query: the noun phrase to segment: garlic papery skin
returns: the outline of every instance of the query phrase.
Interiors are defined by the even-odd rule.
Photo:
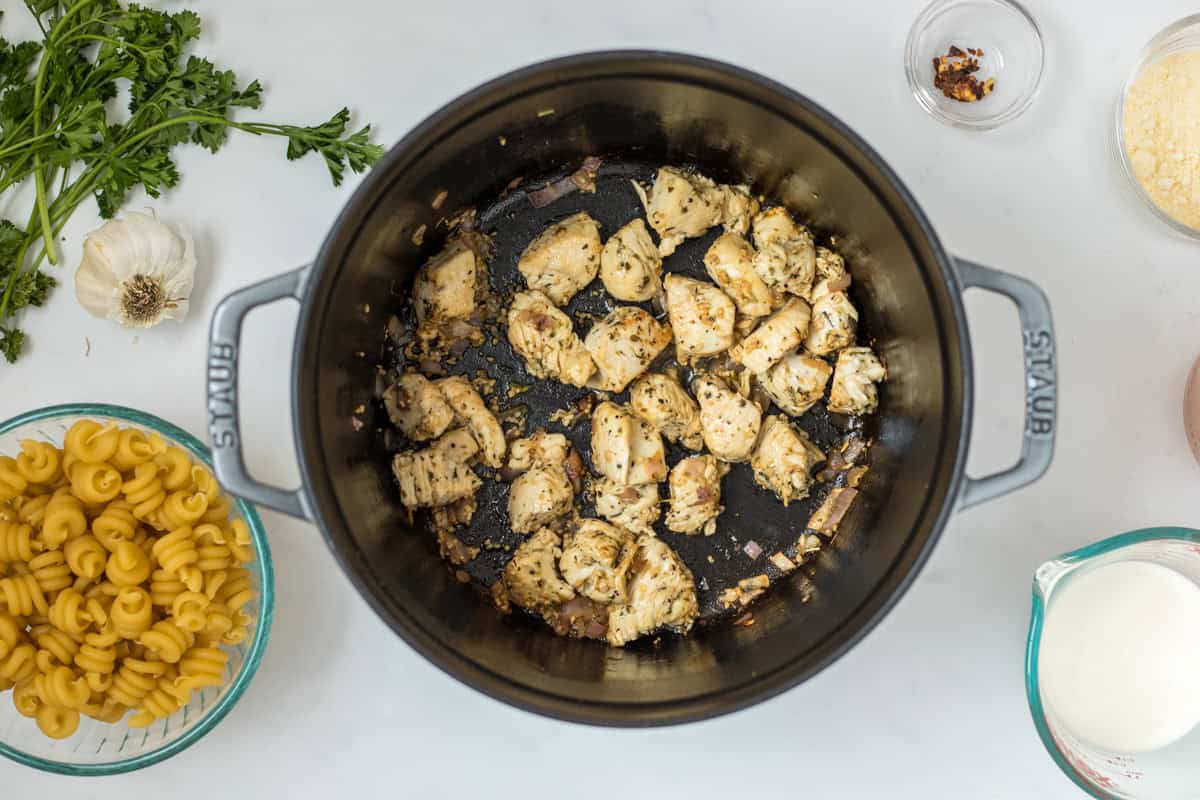
[[[81,305],[94,316],[111,320],[129,328],[149,328],[168,318],[181,321],[186,317],[189,297],[192,291],[196,263],[192,238],[181,228],[173,228],[159,221],[152,215],[133,212],[120,219],[110,220],[86,237],[81,261],[75,276],[76,296]]]

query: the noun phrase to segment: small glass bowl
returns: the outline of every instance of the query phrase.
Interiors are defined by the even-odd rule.
[[[145,728],[131,728],[123,721],[108,725],[83,716],[76,734],[56,741],[41,733],[34,721],[18,714],[8,692],[0,692],[0,754],[19,763],[54,773],[78,776],[109,775],[145,768],[181,752],[214,728],[231,710],[252,680],[265,650],[273,617],[274,581],[270,552],[261,519],[251,505],[234,497],[234,513],[246,521],[257,557],[248,567],[256,595],[247,610],[255,621],[249,641],[223,648],[229,654],[224,685],[194,692],[189,703],[176,713]],[[74,404],[41,408],[0,423],[0,454],[16,453],[22,439],[39,439],[61,446],[67,428],[80,419],[89,418],[158,433],[170,442],[187,450],[195,459],[211,467],[208,448],[185,431],[153,415],[123,407],[99,404]]]
[[[1166,27],[1150,40],[1140,54],[1136,65],[1123,85],[1116,105],[1113,143],[1116,151],[1116,155],[1135,194],[1152,213],[1179,234],[1194,240],[1200,240],[1200,229],[1187,225],[1169,214],[1158,206],[1137,177],[1126,146],[1124,123],[1124,110],[1127,94],[1145,69],[1166,57],[1184,51],[1200,49],[1200,14],[1195,14],[1181,19]]]
[[[1031,105],[1040,87],[1044,64],[1044,46],[1041,32],[1030,13],[1013,0],[934,0],[916,19],[908,35],[905,53],[906,76],[915,99],[931,116],[948,125],[969,130],[985,130],[994,128],[1018,117]],[[995,89],[978,102],[962,102],[947,97],[934,86],[933,58],[946,54],[952,45],[964,49],[982,49],[978,79],[995,78]]]

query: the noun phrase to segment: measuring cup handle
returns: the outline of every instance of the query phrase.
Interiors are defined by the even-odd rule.
[[[956,259],[957,270],[964,289],[979,288],[994,292],[1011,300],[1018,309],[1023,338],[1025,389],[1025,419],[1021,453],[1017,462],[1008,469],[979,478],[966,477],[958,502],[960,510],[1003,495],[1034,482],[1044,474],[1052,462],[1057,422],[1056,344],[1050,307],[1045,294],[1037,285],[1023,278],[995,270],[961,259]]]

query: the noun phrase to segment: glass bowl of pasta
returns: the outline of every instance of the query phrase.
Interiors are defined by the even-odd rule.
[[[208,448],[187,432],[153,415],[119,406],[80,404],[42,408],[0,423],[0,755],[35,768],[70,775],[106,775],[144,768],[182,751],[214,728],[238,701],[256,672],[268,639],[273,610],[273,570],[262,523],[253,506],[225,494],[213,476]]]

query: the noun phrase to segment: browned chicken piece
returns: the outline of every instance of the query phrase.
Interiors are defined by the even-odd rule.
[[[475,496],[471,495],[444,506],[435,507],[431,509],[432,522],[434,530],[440,533],[444,531],[450,531],[457,527],[470,524],[477,507],[477,501]],[[443,558],[447,557],[446,550],[447,545],[443,545]],[[475,551],[477,555],[477,548],[468,548]]]
[[[781,308],[761,323],[751,334],[729,350],[729,356],[752,372],[759,373],[766,371],[803,342],[808,331],[812,311],[805,301],[797,297],[790,300]]]
[[[877,382],[884,381],[887,376],[886,369],[869,347],[848,347],[838,354],[828,405],[830,411],[843,414],[870,414],[876,411],[878,404]]]
[[[627,584],[629,572],[637,549],[633,534],[626,530],[596,519],[582,519],[574,530],[566,535],[559,565],[563,577],[579,594],[600,603],[624,603],[627,599]]]
[[[670,327],[662,325],[647,312],[634,306],[622,306],[615,309],[591,328],[585,339],[585,346],[598,369],[587,384],[591,387],[616,393],[622,392],[632,380],[642,373],[670,342],[672,335]]]
[[[684,635],[689,631],[699,612],[694,579],[689,569],[669,545],[652,535],[642,534],[637,541],[637,549],[628,586],[628,602],[612,607],[610,612],[607,639],[613,646],[621,646],[643,635],[665,628]]]
[[[408,438],[415,441],[423,441],[440,436],[454,420],[454,413],[437,387],[420,373],[409,372],[404,374],[384,392],[383,400],[391,422]]]
[[[514,349],[525,361],[528,371],[537,378],[554,380],[574,386],[584,387],[595,370],[595,365],[583,343],[575,333],[570,318],[555,306],[542,292],[527,291],[515,294],[507,316],[507,338]]]
[[[843,257],[834,251],[824,247],[817,247],[815,265],[816,277],[808,297],[810,303],[814,303],[821,297],[834,291],[843,291],[851,285],[851,277],[846,269]]]
[[[764,422],[761,434],[751,461],[756,483],[764,488],[774,492],[786,507],[792,501],[802,499],[807,496],[813,481],[811,470],[826,458],[808,438],[806,433],[795,428],[782,415],[769,415]]]
[[[580,212],[552,225],[534,239],[519,258],[518,269],[525,278],[530,289],[542,292],[557,306],[565,306],[575,294],[589,284],[597,275],[600,264],[601,242],[598,223],[585,212]]]
[[[768,285],[778,287],[798,297],[807,297],[814,279],[816,251],[811,233],[794,221],[786,208],[776,207],[762,212],[755,217],[753,225],[753,235],[757,250],[754,265],[757,272]]]
[[[562,577],[557,566],[562,555],[561,538],[558,533],[548,528],[543,528],[535,533],[517,549],[504,571],[504,581],[510,600],[517,605],[532,611],[545,613],[576,596],[574,590]]]
[[[703,375],[693,382],[693,389],[699,403],[702,434],[705,444],[713,455],[726,462],[741,462],[749,459],[761,425],[761,411],[752,401],[733,391],[721,380]]]
[[[853,344],[857,327],[858,313],[846,294],[840,290],[823,295],[816,300],[812,308],[812,317],[806,343],[806,350],[815,355],[828,355]]]
[[[439,552],[443,559],[456,566],[460,566],[473,560],[480,553],[480,548],[468,545],[452,533],[454,525],[470,523],[470,515],[474,510],[474,498],[465,498],[449,506],[433,509]],[[466,501],[470,501],[469,511],[464,518],[461,509]],[[453,524],[444,524],[449,520]]]
[[[443,250],[429,260],[420,268],[414,281],[413,302],[419,324],[467,318],[475,310],[477,302],[477,281],[486,281],[485,267],[475,251],[459,238],[452,238]]]
[[[682,364],[697,357],[722,353],[732,345],[736,313],[733,301],[715,285],[670,273],[665,279],[666,301],[669,318],[675,339],[677,358]]]
[[[616,299],[628,302],[641,302],[649,300],[661,292],[662,259],[650,236],[643,219],[639,217],[628,223],[620,229],[605,243],[601,253],[600,276],[606,291]]]
[[[397,453],[393,461],[393,472],[399,487],[402,504],[410,509],[443,506],[474,494],[481,484],[480,480],[470,468],[464,464],[444,458],[431,447],[423,450]]]
[[[431,449],[447,460],[469,465],[480,451],[480,447],[475,438],[467,428],[456,428],[445,433],[430,445]]]
[[[659,434],[623,407],[609,401],[598,405],[593,413],[591,439],[593,467],[599,473],[620,485],[635,485],[656,482],[666,478],[667,472],[664,448]]]
[[[711,536],[716,532],[716,519],[724,509],[721,503],[721,480],[730,468],[708,453],[684,458],[672,468],[669,479],[670,495],[670,505],[666,518],[667,527],[672,531],[691,534],[703,531],[704,535]]]
[[[761,317],[771,313],[773,297],[769,289],[754,267],[755,250],[740,234],[728,232],[718,237],[705,254],[704,263],[708,273],[726,295],[731,298],[740,314],[749,317]]]
[[[436,385],[454,411],[456,419],[466,426],[480,447],[483,462],[489,466],[497,468],[503,465],[506,448],[506,439],[499,423],[469,380],[461,376],[451,376],[437,380]]]
[[[514,440],[510,446],[508,469],[513,472],[523,472],[535,466],[562,466],[566,460],[570,449],[570,444],[564,435],[559,433],[548,433],[543,429],[539,429],[529,436]]]
[[[574,489],[563,467],[556,465],[534,467],[517,476],[510,484],[507,504],[511,530],[520,533],[530,533],[548,525],[569,513],[573,508]]]
[[[652,532],[654,523],[659,519],[661,513],[657,483],[624,486],[606,478],[599,478],[591,481],[590,488],[596,512],[613,524],[638,534]]]
[[[639,418],[672,442],[677,442],[692,450],[700,450],[703,446],[698,405],[675,378],[659,373],[650,373],[639,378],[630,389],[630,409]]]
[[[663,258],[673,253],[677,246],[686,239],[701,236],[712,226],[723,225],[728,230],[744,234],[749,228],[750,220],[758,209],[758,204],[745,187],[717,185],[710,179],[697,173],[691,173],[672,167],[659,168],[649,193],[635,181],[634,188],[645,207],[649,224],[658,233],[660,240],[659,251]]]
[[[821,359],[802,354],[790,354],[766,371],[757,375],[758,383],[774,403],[784,412],[794,417],[801,416],[822,399],[833,369],[828,363]]]

